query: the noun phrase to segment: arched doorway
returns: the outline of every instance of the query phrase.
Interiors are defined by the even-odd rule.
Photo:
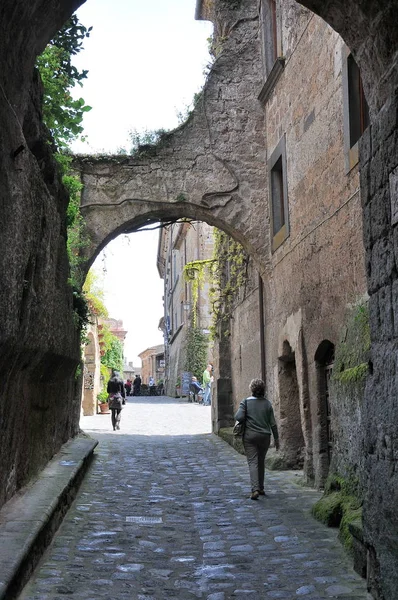
[[[98,336],[96,330],[96,326],[91,325],[87,334],[88,343],[84,346],[83,381],[82,411],[84,416],[93,415],[96,413],[97,405],[97,395],[100,390],[100,353],[98,340]]]
[[[333,437],[331,407],[332,403],[331,392],[331,378],[333,370],[334,356],[334,344],[327,340],[323,340],[319,346],[315,354],[315,361],[317,377],[318,405],[317,411],[318,421],[317,425],[319,432],[319,444],[320,478],[321,482],[325,480],[327,476],[332,458],[333,450]]]
[[[283,350],[281,355],[278,360],[278,381],[279,385],[280,419],[280,428],[281,448],[283,455],[285,464],[287,468],[302,468],[304,461],[304,455],[305,445],[301,420],[299,390],[296,366],[295,355],[289,342],[286,339],[283,343]]]

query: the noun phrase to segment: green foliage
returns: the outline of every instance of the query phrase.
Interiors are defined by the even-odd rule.
[[[108,318],[109,314],[107,309],[104,303],[104,291],[100,286],[98,282],[98,277],[95,272],[91,269],[87,275],[86,280],[83,287],[83,291],[86,297],[91,313],[99,317]]]
[[[67,147],[70,142],[81,136],[83,129],[82,122],[84,113],[92,109],[87,106],[83,98],[75,99],[71,96],[70,90],[77,85],[82,86],[82,82],[87,76],[87,70],[79,71],[72,64],[72,57],[79,53],[83,47],[83,40],[90,35],[91,28],[87,28],[78,22],[77,16],[73,15],[49,43],[42,54],[37,58],[37,64],[43,84],[44,91],[43,98],[43,118],[52,135],[57,147]]]
[[[76,287],[72,286],[73,292],[73,311],[74,321],[76,328],[81,330],[82,340],[83,341],[86,329],[89,322],[90,314],[89,308],[85,297],[83,293]]]
[[[229,321],[241,291],[245,286],[248,278],[247,271],[249,257],[241,245],[225,233],[214,228],[215,245],[212,259],[200,260],[189,262],[184,266],[184,279],[192,285],[193,315],[193,327],[196,323],[196,309],[199,290],[204,281],[210,282],[210,292],[211,310],[213,321],[211,328],[211,335],[213,339],[219,336],[220,327],[221,323]]]
[[[213,277],[212,284],[210,291],[211,295],[213,323],[211,329],[212,337],[215,338],[219,336],[221,322],[229,321],[242,289],[244,292],[248,277],[247,272],[249,257],[240,243],[234,240],[223,231],[215,229],[214,266],[212,273]]]
[[[333,376],[334,381],[345,385],[352,384],[357,384],[365,380],[368,370],[368,363],[371,341],[370,337],[369,314],[367,302],[362,302],[351,309],[347,317],[347,323],[342,338],[336,348]]]
[[[152,130],[148,130],[146,129],[140,132],[135,129],[129,130],[129,134],[131,145],[130,150],[130,154],[144,157],[156,154],[157,149],[163,145],[168,137],[169,133],[166,129]]]
[[[192,325],[191,325],[187,331],[186,346],[186,353],[185,370],[191,373],[200,380],[202,380],[202,375],[207,363],[208,349],[208,336],[202,332],[202,330]]]
[[[114,369],[122,373],[123,371],[123,346],[119,339],[115,335],[111,333],[108,326],[104,325],[103,330],[103,338],[104,348],[105,352],[101,358],[101,363],[110,369]]]
[[[361,527],[362,515],[362,503],[358,496],[359,492],[359,483],[357,477],[348,477],[347,479],[335,474],[330,474],[326,483],[324,495],[312,508],[312,513],[314,517],[328,526],[333,527],[339,527],[339,538],[346,550],[350,552],[352,548],[352,535],[349,529],[350,525],[354,524],[358,527]]]
[[[184,267],[183,272],[185,281],[191,283],[192,299],[192,327],[196,328],[197,312],[197,305],[200,287],[204,282],[205,280],[212,281],[212,269],[214,261],[213,259],[205,259],[203,260],[199,260],[188,262]]]
[[[106,403],[108,402],[108,398],[109,396],[106,390],[106,388],[104,388],[98,395],[97,393],[97,398],[100,404],[101,403]]]

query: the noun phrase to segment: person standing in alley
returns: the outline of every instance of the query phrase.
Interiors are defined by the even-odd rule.
[[[132,383],[130,379],[127,379],[125,386],[126,396],[130,396],[131,394]]]
[[[109,395],[109,405],[111,412],[111,418],[113,430],[120,430],[120,425],[122,406],[125,402],[125,389],[123,380],[119,374],[117,370],[112,370],[112,376],[108,382],[107,387],[107,391]]]
[[[265,495],[264,486],[265,458],[270,444],[271,436],[271,432],[274,438],[276,450],[279,450],[279,440],[278,431],[271,402],[265,396],[265,383],[260,379],[253,379],[250,383],[250,390],[252,395],[242,401],[235,415],[235,419],[239,422],[245,424],[243,436],[243,442],[248,464],[251,483],[251,500],[257,500],[260,495]]]
[[[211,385],[214,380],[214,378],[212,374],[213,366],[211,363],[208,363],[206,368],[203,374],[202,381],[204,389],[203,405],[211,405]]]
[[[140,395],[141,383],[141,378],[139,374],[137,374],[133,382],[133,396],[138,396]]]

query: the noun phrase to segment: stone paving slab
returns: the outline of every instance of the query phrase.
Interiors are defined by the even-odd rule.
[[[20,600],[60,600],[69,597],[79,600],[154,600],[167,598],[219,600],[238,599],[298,599],[319,600],[335,598],[342,600],[367,599],[366,584],[352,569],[351,561],[337,540],[336,531],[326,528],[311,517],[310,508],[320,495],[317,491],[302,486],[298,472],[266,472],[266,496],[253,503],[249,498],[249,477],[245,459],[218,437],[203,431],[210,428],[210,408],[184,405],[179,401],[164,398],[142,401],[130,400],[123,414],[121,432],[109,431],[109,420],[102,416],[87,418],[100,442],[95,456],[77,497],[34,576],[20,596]],[[175,435],[165,435],[164,420],[168,423],[166,430]]]
[[[65,444],[60,451],[40,474],[35,482],[11,499],[0,511],[0,600],[8,600],[14,597],[28,577],[43,551],[45,546],[51,539],[75,494],[85,467],[97,444],[96,440],[85,438],[77,438]]]

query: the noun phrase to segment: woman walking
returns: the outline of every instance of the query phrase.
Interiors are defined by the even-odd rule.
[[[265,383],[260,379],[253,379],[250,383],[250,389],[252,395],[242,401],[234,418],[239,422],[245,424],[243,439],[244,446],[248,464],[251,483],[251,500],[257,500],[260,495],[265,495],[264,490],[264,481],[265,459],[269,446],[272,432],[275,442],[276,449],[279,450],[279,444],[278,431],[271,402],[265,396]]]
[[[112,376],[107,385],[107,391],[109,395],[109,406],[112,414],[111,415],[113,430],[120,430],[120,425],[122,405],[125,404],[125,389],[123,380],[119,374],[117,370],[112,370]]]

